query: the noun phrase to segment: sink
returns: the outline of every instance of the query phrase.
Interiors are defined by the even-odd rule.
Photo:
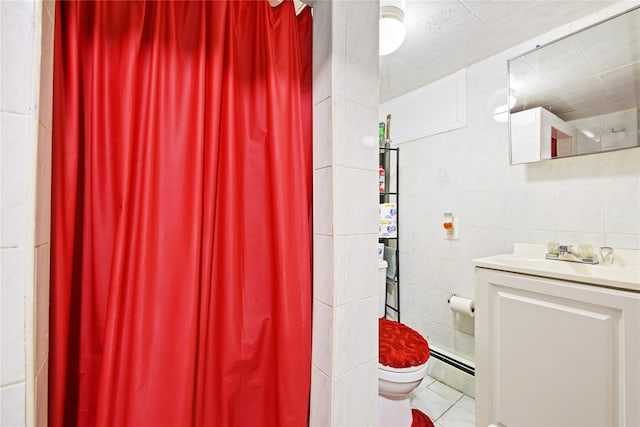
[[[502,254],[473,260],[474,264],[479,267],[560,279],[603,286],[612,287],[636,291],[640,291],[640,251],[632,250],[614,250],[616,258],[612,265],[597,264],[593,265],[567,261],[549,260],[544,258],[546,251],[546,245],[538,245],[515,243],[513,254]]]

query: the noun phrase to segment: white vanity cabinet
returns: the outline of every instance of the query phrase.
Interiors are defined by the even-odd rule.
[[[636,289],[620,289],[479,267],[476,263],[476,314],[475,318],[476,368],[476,425],[533,426],[640,426],[640,292]]]

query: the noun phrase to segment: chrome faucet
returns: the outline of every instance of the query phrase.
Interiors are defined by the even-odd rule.
[[[572,245],[561,245],[557,243],[551,242],[547,244],[548,252],[545,257],[546,259],[553,260],[559,260],[577,262],[591,264],[598,264],[599,262],[598,256],[594,252],[593,246],[589,244],[580,244],[577,248]]]
[[[572,245],[559,245],[558,248],[558,252],[559,256],[564,257],[570,256],[570,254],[571,254],[577,257],[582,258],[583,254],[579,251]]]

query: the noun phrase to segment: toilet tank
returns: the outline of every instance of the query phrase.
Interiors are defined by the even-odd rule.
[[[378,260],[378,269],[376,279],[376,283],[378,287],[379,309],[379,317],[385,317],[386,311],[386,283],[387,261],[382,260]]]

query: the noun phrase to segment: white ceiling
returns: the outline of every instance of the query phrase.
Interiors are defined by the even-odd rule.
[[[618,1],[582,0],[502,0],[404,0],[405,22],[407,34],[404,42],[398,50],[380,58],[380,101],[384,102],[432,82],[474,63],[556,28],[602,9]]]

